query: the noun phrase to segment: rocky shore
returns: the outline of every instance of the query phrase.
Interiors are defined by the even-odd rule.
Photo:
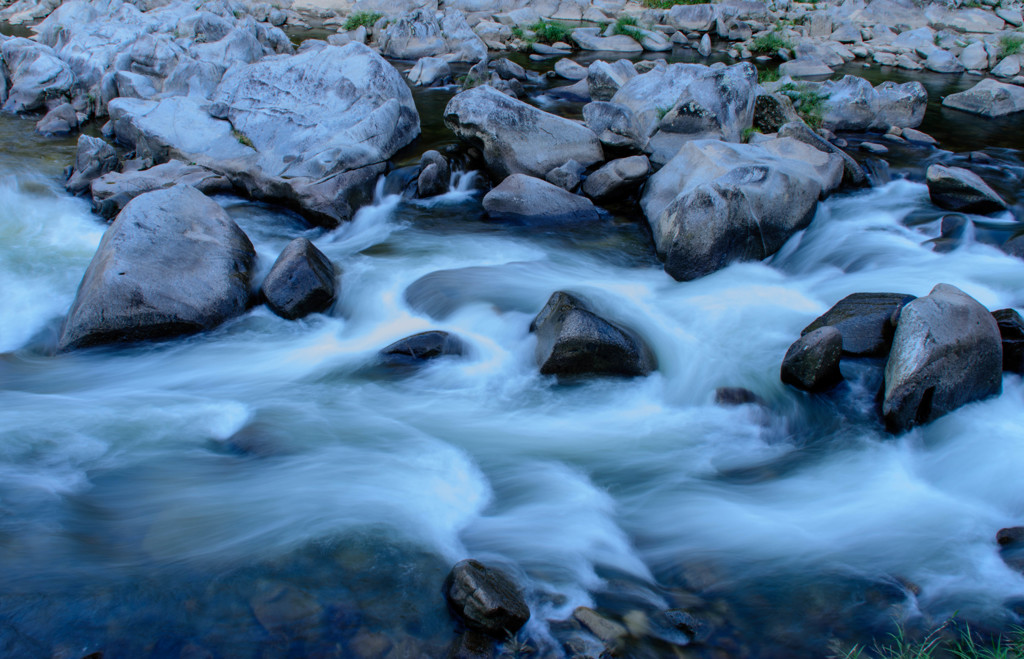
[[[848,67],[970,76],[971,88],[941,98],[941,105],[977,122],[1024,111],[1024,23],[1018,3],[820,2],[738,0],[665,6],[622,0],[297,0],[293,4],[222,0],[198,3],[156,0],[17,0],[0,11],[0,21],[31,26],[32,38],[0,36],[2,111],[26,117],[43,136],[79,135],[76,156],[67,169],[66,190],[90,200],[96,216],[110,222],[55,340],[55,353],[205,333],[261,304],[288,321],[330,312],[346,282],[345,263],[334,263],[306,237],[297,236],[261,271],[251,239],[210,196],[229,194],[290,209],[327,232],[343,226],[371,201],[382,178],[411,200],[448,194],[457,167],[485,171],[479,194],[482,218],[495,225],[540,232],[600,231],[609,224],[610,207],[630,209],[673,285],[686,286],[738,263],[768,260],[814,222],[821,200],[889,181],[875,171],[891,146],[909,150],[930,163],[923,176],[943,234],[935,249],[954,247],[966,228],[990,216],[1014,221],[1021,198],[1003,198],[971,159],[950,152],[920,129],[933,98],[919,81],[871,83]],[[1024,322],[1014,309],[989,309],[935,272],[930,294],[864,291],[843,298],[805,329],[779,361],[779,376],[794,396],[839,397],[853,368],[876,373],[875,421],[898,436],[972,402],[1000,395],[1004,373],[1021,374]],[[546,305],[531,310],[537,372],[567,386],[596,378],[647,378],[658,372],[664,346],[582,292],[553,285]],[[532,597],[510,568],[470,559],[454,565],[442,588],[458,630],[449,657],[492,657],[529,637]],[[621,618],[580,606],[562,626],[558,640],[570,657],[609,657],[632,638],[652,637],[657,648],[681,648],[706,641],[708,621],[681,606]],[[468,338],[435,328],[381,346],[368,370],[378,377],[404,377],[436,359],[461,359],[473,351]],[[412,89],[435,87],[448,100],[440,117],[421,117]],[[739,382],[720,392],[720,403],[771,407]],[[445,148],[423,143],[422,126],[442,122],[456,140]],[[999,248],[1024,258],[1022,238],[999,235]],[[430,287],[432,272],[410,287]]]

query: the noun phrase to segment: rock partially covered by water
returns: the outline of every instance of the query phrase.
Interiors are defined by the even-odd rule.
[[[952,108],[988,117],[996,117],[1017,112],[1024,111],[1024,89],[1016,85],[1001,83],[990,78],[986,78],[970,89],[965,91],[946,96],[943,100],[943,106]]]
[[[233,187],[226,178],[208,169],[194,165],[187,165],[178,160],[171,161],[143,170],[139,170],[108,173],[92,181],[90,188],[93,199],[93,210],[103,217],[111,218],[117,215],[131,200],[145,193],[172,187],[179,184],[186,184],[208,195],[230,192]]]
[[[445,331],[431,330],[406,337],[395,342],[380,350],[379,357],[386,366],[416,366],[437,358],[447,356],[458,356],[465,353],[465,346],[462,340],[457,336]]]
[[[574,159],[586,167],[603,160],[601,145],[593,131],[575,122],[540,110],[506,95],[489,86],[482,86],[458,94],[448,103],[444,114],[445,124],[462,139],[481,149],[488,167],[496,178],[501,179],[516,173],[542,178],[552,169]]]
[[[546,181],[521,174],[512,174],[483,197],[483,209],[493,219],[531,225],[555,225],[585,223],[597,221],[599,216],[594,204],[588,199],[571,193]]]
[[[113,147],[101,139],[82,134],[78,140],[75,158],[72,168],[71,174],[65,184],[65,188],[74,195],[83,194],[89,187],[93,180],[115,170],[118,165],[117,155]]]
[[[986,214],[1006,209],[1006,203],[980,176],[969,170],[957,167],[946,167],[936,163],[927,168],[926,179],[930,197],[933,203],[942,208],[960,212]]]
[[[417,193],[422,198],[440,195],[448,191],[450,182],[451,169],[447,160],[437,150],[427,150],[421,157],[420,165],[421,169],[417,179]]]
[[[65,320],[58,343],[59,350],[64,351],[93,345],[167,338],[206,330],[244,312],[250,299],[250,274],[256,256],[251,242],[220,206],[190,186],[179,185],[170,189],[145,194],[130,202],[108,229],[83,278],[75,300]]]
[[[504,640],[511,634],[515,634],[530,619],[530,612],[521,589],[505,572],[472,559],[466,559],[456,564],[446,578],[444,592],[450,607],[467,626],[487,633],[496,638]]]
[[[784,383],[808,392],[823,392],[833,388],[842,380],[840,365],[843,343],[843,336],[839,330],[831,326],[824,326],[805,334],[790,346],[783,360],[781,368],[781,378]]]
[[[342,47],[328,46],[313,47],[294,56],[272,56],[250,65],[237,65],[228,70],[208,107],[192,98],[175,97],[154,101],[118,98],[108,105],[118,139],[160,163],[174,156],[218,171],[255,198],[294,203],[311,217],[329,226],[350,218],[389,158],[419,134],[419,119],[408,86],[393,67],[365,45],[354,42]]]
[[[26,38],[12,38],[3,41],[0,51],[10,84],[3,107],[4,112],[20,113],[28,112],[42,108],[48,100],[68,95],[77,82],[76,77],[69,66],[58,57],[51,48]]]
[[[918,127],[923,120],[928,100],[927,91],[919,81],[897,84],[887,80],[874,88],[866,79],[848,75],[839,80],[820,83],[799,83],[799,87],[824,98],[822,113],[822,124],[831,130],[865,131],[877,129],[886,130],[891,127]]]
[[[997,394],[1001,391],[1002,365],[1002,349],[999,328],[994,318],[981,304],[955,287],[940,283],[927,296],[915,299],[902,309],[885,371],[883,413],[887,427],[896,432],[905,431],[916,425],[927,423],[967,403]]]
[[[308,239],[299,237],[293,240],[283,250],[263,282],[260,292],[267,306],[276,314],[287,319],[297,319],[312,313],[325,311],[333,304],[336,294],[336,271],[329,259]]]
[[[571,294],[559,291],[553,294],[531,325],[530,330],[537,334],[536,356],[542,374],[564,376],[604,375],[637,376],[647,375],[657,367],[653,354],[643,341],[631,331],[619,327],[593,313],[583,300]]]
[[[1002,341],[1003,371],[1024,374],[1024,320],[1018,312],[1012,309],[1002,309],[996,311],[992,314],[998,325]]]
[[[843,161],[836,155],[822,152],[791,137],[757,144],[731,144],[714,140],[691,141],[662,169],[649,179],[641,201],[645,216],[652,229],[657,250],[665,262],[665,271],[678,280],[692,280],[720,269],[735,261],[764,259],[777,251],[792,234],[808,225],[814,214],[819,198],[839,186],[843,175]]]
[[[855,293],[841,299],[835,305],[805,328],[801,334],[805,335],[820,328],[828,326],[835,327],[842,334],[842,350],[845,355],[856,357],[885,357],[889,351],[900,311],[914,296],[895,293]]]

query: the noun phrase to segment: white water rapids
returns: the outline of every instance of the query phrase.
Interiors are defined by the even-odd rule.
[[[1004,600],[1024,595],[1024,578],[1002,562],[994,539],[998,528],[1024,524],[1024,383],[1006,375],[1002,396],[971,405],[901,437],[888,436],[872,418],[873,384],[857,381],[834,401],[814,401],[778,381],[781,357],[803,327],[843,296],[860,290],[925,294],[939,281],[960,287],[990,309],[1024,306],[1024,263],[972,240],[949,253],[936,253],[924,242],[938,232],[934,224],[908,229],[900,220],[929,203],[925,185],[903,181],[825,201],[811,227],[765,263],[738,264],[695,282],[676,283],[652,259],[614,259],[614,245],[583,248],[563,239],[453,219],[473,195],[469,182],[428,204],[384,196],[336,231],[306,230],[290,215],[228,198],[220,199],[255,242],[261,278],[289,239],[306,234],[342,269],[340,296],[333,313],[287,322],[261,306],[207,334],[151,345],[50,356],[35,350],[60,322],[105,227],[83,201],[66,197],[52,168],[32,161],[0,170],[0,340],[0,432],[0,590],[29,592],[61,579],[96,581],[152,570],[194,570],[273,559],[317,540],[369,529],[452,562],[467,556],[491,560],[515,570],[530,586],[536,635],[580,605],[591,605],[609,572],[652,584],[695,583],[719,592],[785,576],[840,574],[907,581],[920,588],[915,605],[936,618],[958,611],[1000,617]],[[554,290],[581,292],[604,315],[636,330],[652,345],[661,367],[652,377],[561,386],[537,372],[528,324]],[[448,329],[471,346],[467,357],[441,359],[408,378],[381,377],[368,369],[376,351],[395,340],[426,329]],[[721,386],[745,386],[767,400],[773,412],[714,404],[714,391]],[[220,450],[239,431],[255,441],[252,458]]]

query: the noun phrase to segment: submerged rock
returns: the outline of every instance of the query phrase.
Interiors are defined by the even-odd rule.
[[[485,195],[482,203],[485,211],[492,219],[527,224],[556,225],[584,223],[597,221],[599,217],[597,210],[590,200],[567,191],[546,181],[521,174],[513,174]]]
[[[440,357],[449,356],[457,356],[465,354],[465,346],[462,340],[457,336],[445,331],[431,330],[406,337],[395,342],[380,350],[379,357],[386,366],[415,366]]]
[[[790,346],[783,360],[781,368],[781,378],[784,383],[808,392],[823,392],[831,389],[841,381],[840,362],[843,344],[843,336],[839,330],[831,326],[823,326],[804,335]]]
[[[896,432],[905,431],[916,425],[927,423],[967,403],[997,394],[1001,391],[1002,373],[1002,344],[998,325],[990,313],[978,302],[955,287],[940,283],[926,296],[913,300],[902,309],[885,371],[883,414],[887,427]]]
[[[537,334],[536,356],[542,374],[564,376],[602,375],[645,376],[657,368],[653,354],[640,338],[630,331],[615,325],[593,313],[581,299],[571,294],[559,291],[554,293],[531,324],[530,330]]]
[[[143,170],[108,173],[93,180],[90,186],[94,211],[105,218],[111,218],[117,215],[131,200],[147,192],[170,188],[179,184],[186,184],[208,195],[230,192],[233,188],[226,178],[205,168],[193,165],[188,165],[177,160],[172,161]]]
[[[927,168],[926,179],[930,197],[933,203],[944,209],[962,212],[983,214],[996,212],[1006,209],[1006,202],[978,175],[967,169],[955,167],[946,167],[936,163]]]
[[[510,634],[514,634],[530,619],[530,612],[520,588],[505,572],[472,559],[466,559],[457,563],[446,578],[444,589],[445,595],[451,609],[470,628],[484,632],[503,641]]]
[[[666,272],[678,280],[691,280],[718,270],[737,260],[760,260],[776,252],[792,234],[808,225],[812,218],[819,198],[840,185],[844,164],[839,157],[790,138],[783,138],[757,144],[731,144],[713,140],[701,140],[687,143],[676,157],[648,180],[641,203],[646,218],[651,227],[658,253],[664,259]]]
[[[168,338],[209,329],[245,311],[250,298],[249,283],[255,252],[248,238],[220,206],[190,186],[179,185],[170,189],[144,194],[129,203],[107,230],[84,276],[60,334],[58,349],[64,351],[93,345]]]
[[[489,86],[482,86],[458,94],[450,100],[445,110],[445,123],[456,135],[481,149],[488,168],[496,178],[501,179],[516,173],[542,178],[552,169],[574,159],[585,167],[603,160],[602,149],[596,135],[589,129],[573,121],[544,112],[525,103],[511,98]]]
[[[841,332],[842,339],[842,350],[845,355],[856,357],[883,357],[887,355],[892,341],[900,311],[914,296],[895,293],[854,293],[840,300],[824,314],[816,319],[800,333],[804,335],[826,326],[834,327]]]
[[[312,313],[326,311],[334,302],[336,295],[336,270],[328,258],[306,238],[296,238],[287,245],[277,259],[262,284],[260,292],[267,306],[276,314],[287,319],[297,319]]]

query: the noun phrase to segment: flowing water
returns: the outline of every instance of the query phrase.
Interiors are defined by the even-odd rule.
[[[608,215],[596,230],[552,231],[492,224],[481,217],[478,175],[459,171],[448,194],[428,201],[407,201],[381,183],[374,203],[334,232],[311,228],[293,213],[229,197],[218,199],[252,239],[259,255],[257,284],[288,240],[306,235],[342,269],[339,300],[331,313],[288,322],[259,307],[209,333],[169,342],[53,355],[56,331],[105,227],[83,200],[67,197],[60,180],[74,143],[34,138],[31,122],[0,118],[0,621],[0,655],[12,656],[192,657],[402,657],[443,657],[454,631],[440,592],[451,563],[472,556],[505,566],[527,584],[533,617],[526,632],[541,656],[561,656],[573,608],[588,605],[614,617],[681,606],[707,622],[707,631],[686,657],[821,657],[830,638],[853,643],[890,630],[892,615],[925,629],[953,613],[991,631],[1013,624],[1024,578],[1001,559],[994,539],[998,528],[1023,524],[1024,381],[1008,374],[1001,397],[973,404],[899,438],[885,433],[875,414],[880,364],[849,363],[846,383],[828,397],[808,397],[779,383],[780,358],[803,327],[844,295],[862,290],[925,294],[939,281],[957,285],[991,309],[1024,306],[1024,264],[988,244],[1015,226],[1006,212],[946,251],[933,250],[939,216],[922,184],[899,177],[877,188],[834,196],[822,204],[812,225],[766,262],[738,264],[694,282],[677,283],[663,272],[638,215]],[[571,290],[588,298],[599,313],[637,331],[657,353],[659,369],[652,377],[564,384],[538,374],[529,323],[554,290]],[[440,359],[414,374],[376,369],[375,352],[394,340],[428,328],[455,332],[471,347],[465,357]],[[419,94],[427,133],[413,151],[454,142],[423,109],[443,105],[444,91]],[[715,405],[715,389],[745,386],[765,400],[765,405]],[[628,643],[623,656],[678,656],[651,635]],[[1002,151],[1014,164],[1004,186],[1020,188],[1019,153]]]

